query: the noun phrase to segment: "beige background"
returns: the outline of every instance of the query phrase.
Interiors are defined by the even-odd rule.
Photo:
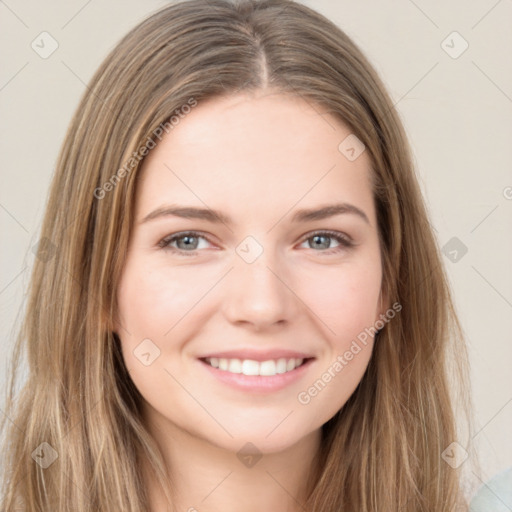
[[[474,436],[484,467],[475,478],[484,480],[512,465],[512,264],[512,2],[508,0],[443,1],[400,0],[395,2],[308,0],[303,2],[331,18],[356,41],[374,64],[392,95],[409,135],[424,191],[441,247],[455,236],[458,240],[445,247],[445,261],[469,344],[477,424]],[[1,146],[0,221],[2,250],[0,264],[0,346],[5,356],[9,354],[33,259],[50,179],[67,125],[90,77],[111,48],[134,24],[168,2],[124,0],[48,0],[43,3],[32,0],[0,0],[0,39],[3,61],[0,71]],[[56,51],[44,60],[30,45],[45,30],[59,43]],[[0,383],[5,388],[6,357],[0,359]]]

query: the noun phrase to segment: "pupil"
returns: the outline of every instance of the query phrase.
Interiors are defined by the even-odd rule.
[[[193,243],[189,242],[197,237],[189,236],[185,236],[180,239],[184,241],[183,245],[186,247],[190,247],[189,248],[195,244],[192,242]]]
[[[316,243],[319,240],[323,239],[327,240],[329,237],[322,235],[316,235],[313,237]],[[319,244],[324,246],[324,248],[327,248],[329,244],[328,242],[324,242],[323,244],[320,242],[321,243]],[[318,245],[317,246],[318,248]]]

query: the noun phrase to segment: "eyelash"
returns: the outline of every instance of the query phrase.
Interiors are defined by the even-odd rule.
[[[176,233],[163,239],[158,243],[158,247],[172,252],[180,256],[188,257],[197,255],[197,249],[190,251],[184,251],[170,246],[171,243],[187,236],[201,238],[207,240],[209,239],[197,231],[188,231],[184,232]],[[334,231],[325,230],[323,231],[317,231],[302,239],[301,244],[316,236],[325,236],[336,240],[340,245],[336,248],[319,251],[327,255],[334,254],[340,252],[341,250],[351,248],[354,244],[352,240],[344,234]]]

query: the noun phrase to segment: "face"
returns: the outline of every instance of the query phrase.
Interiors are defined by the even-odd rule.
[[[317,430],[341,408],[361,381],[371,355],[373,339],[368,330],[380,319],[381,262],[369,158],[364,150],[357,159],[343,141],[352,132],[331,116],[295,97],[266,92],[255,95],[239,94],[200,103],[146,156],[137,187],[135,218],[126,261],[118,291],[118,315],[116,325],[126,366],[143,399],[146,420],[162,429],[176,429],[233,452],[250,440],[263,454],[284,449]],[[319,212],[330,205],[339,207]]]

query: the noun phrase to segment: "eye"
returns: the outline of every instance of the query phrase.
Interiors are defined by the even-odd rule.
[[[209,241],[204,236],[197,232],[190,231],[188,232],[184,232],[176,233],[161,240],[158,244],[159,247],[163,249],[169,250],[181,256],[194,256],[196,250],[203,248],[199,246],[199,240],[204,240]],[[177,247],[171,246],[175,242],[177,243]]]
[[[308,236],[302,243],[313,241],[313,244],[310,243],[310,248],[329,249],[331,240],[334,239],[339,245],[332,249],[320,251],[325,254],[330,254],[337,253],[353,246],[353,241],[346,235],[342,233],[334,231],[318,231]]]
[[[203,240],[209,243],[208,239],[200,233],[195,231],[188,231],[173,234],[163,239],[158,243],[158,247],[172,252],[180,256],[195,256],[197,251],[206,247],[200,247],[200,241]],[[322,249],[321,253],[328,254],[337,253],[353,246],[352,240],[346,235],[342,233],[334,231],[320,231],[310,234],[301,244],[311,241],[310,248]],[[332,239],[337,242],[338,246],[330,249]],[[177,246],[174,246],[175,242]]]

